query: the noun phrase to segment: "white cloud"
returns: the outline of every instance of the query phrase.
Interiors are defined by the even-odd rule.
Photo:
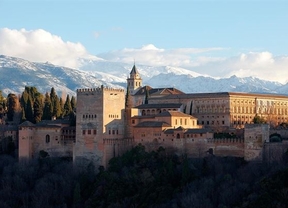
[[[158,48],[152,44],[142,46],[141,48],[125,48],[121,50],[117,50],[106,53],[99,54],[98,56],[105,59],[113,61],[121,61],[129,63],[133,63],[134,59],[138,64],[145,64],[153,66],[163,66],[161,65],[178,66],[188,65],[194,66],[195,62],[191,57],[191,55],[196,56],[194,55],[217,50],[225,50],[221,48],[190,48],[168,49],[162,49]]]
[[[272,53],[268,52],[251,52],[249,53],[241,54],[237,56],[232,57],[228,57],[222,60],[212,62],[208,62],[191,69],[198,72],[202,71],[212,76],[219,77],[228,77],[234,75],[241,77],[246,77],[251,76],[266,80],[277,81],[282,83],[286,83],[288,79],[288,56],[274,57]]]
[[[158,48],[152,44],[148,44],[138,48],[126,48],[105,53],[99,54],[100,57],[109,61],[123,62],[133,64],[135,59],[136,64],[141,64],[153,66],[172,66],[185,68],[201,74],[206,74],[215,77],[228,77],[234,75],[242,77],[252,76],[267,80],[278,81],[282,83],[286,83],[288,79],[288,56],[280,56],[276,57],[268,51],[258,52],[241,53],[236,56],[228,56],[224,57],[222,52],[229,52],[227,48],[184,48],[168,49]],[[52,34],[42,29],[28,31],[24,29],[18,30],[13,30],[3,27],[0,31],[0,54],[18,57],[26,59],[30,61],[43,62],[49,61],[54,64],[75,68],[81,65],[78,58],[87,58],[95,60],[99,60],[98,58],[88,53],[84,46],[80,43],[75,43],[67,41],[63,41],[61,37]],[[217,56],[217,52],[222,53],[222,56]]]
[[[18,30],[14,30],[6,28],[2,28],[0,31],[0,53],[5,55],[18,57],[26,59],[30,61],[40,62],[44,62],[48,61],[54,64],[59,65],[75,68],[78,66],[77,58],[82,57],[88,57],[89,55],[85,48],[81,43],[65,42],[58,36],[52,34],[42,29],[32,30],[28,30],[22,29]]]
[[[136,64],[144,64],[154,66],[172,66],[185,68],[201,74],[206,74],[217,78],[224,77],[229,77],[233,75],[244,77],[252,76],[267,80],[278,81],[282,83],[286,83],[288,79],[288,56],[275,57],[269,51],[243,53],[236,56],[230,56],[223,57],[223,55],[218,57],[209,55],[212,51],[215,54],[228,49],[224,48],[192,48],[166,49],[160,49],[151,44],[148,44],[136,49],[132,48],[126,48],[121,50],[113,51],[98,55],[101,57],[108,60],[130,63],[133,63],[135,58]]]

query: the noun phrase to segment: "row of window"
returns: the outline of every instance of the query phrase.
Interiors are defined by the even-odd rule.
[[[225,108],[215,108],[217,107],[213,108],[201,107],[203,108],[199,107],[197,107],[194,111],[194,113],[224,113],[226,112]]]
[[[182,120],[182,118],[180,118],[179,121],[179,125],[183,125]],[[175,125],[178,125],[178,119],[175,119]],[[187,119],[184,119],[184,125],[187,125]],[[193,120],[193,124],[194,126],[194,122]]]
[[[119,115],[109,114],[108,117],[111,118],[119,118]]]
[[[82,134],[84,135],[88,134],[86,135],[92,135],[90,134],[96,135],[97,134],[97,130],[95,129],[87,129],[85,130],[86,129],[82,130]]]
[[[83,114],[83,119],[88,119],[93,118],[91,119],[96,118],[97,118],[97,115],[96,114],[92,115],[94,114]]]
[[[224,120],[220,121],[216,120],[217,121],[211,121],[211,124],[210,121],[206,121],[206,125],[211,125],[209,124],[214,125],[218,125],[222,124],[220,125],[225,125],[225,121]],[[205,121],[201,121],[201,124],[204,125],[205,125]],[[199,124],[199,121],[198,122]]]
[[[113,134],[112,135],[118,134],[117,135],[119,134],[118,128],[117,130],[111,129],[113,130],[109,129],[108,132],[109,135]]]
[[[204,135],[201,133],[199,134],[185,134],[184,133],[183,138],[187,137],[185,138],[194,138],[201,137]],[[147,135],[145,133],[141,133],[141,137],[145,137]],[[177,135],[176,133],[176,138],[180,138],[180,134],[178,133]],[[161,134],[159,134],[155,133],[154,136],[161,136]],[[170,135],[166,134],[166,138],[167,137]],[[172,134],[173,138],[175,135],[173,134]]]
[[[141,112],[142,116],[149,115],[154,115],[162,112],[169,111],[175,111],[178,109],[173,108],[175,109],[158,109],[154,110],[156,109],[148,110],[142,110]]]
[[[62,134],[75,134],[75,129],[71,130],[62,130]]]
[[[134,87],[133,82],[133,81],[129,82],[128,83],[128,88],[130,86]],[[140,87],[141,86],[141,82],[139,81],[140,82],[135,82],[135,83],[136,88],[138,85]]]
[[[220,100],[199,100],[201,101],[197,100],[194,102],[200,104],[213,103],[225,103],[228,101],[223,99],[222,99]]]

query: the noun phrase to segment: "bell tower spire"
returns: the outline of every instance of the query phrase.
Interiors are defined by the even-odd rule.
[[[134,95],[141,86],[142,88],[142,80],[138,71],[135,65],[135,61],[134,59],[134,64],[130,73],[130,76],[131,77],[127,78],[127,88],[129,91],[130,95]]]

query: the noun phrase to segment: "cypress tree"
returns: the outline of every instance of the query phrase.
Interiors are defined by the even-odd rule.
[[[2,91],[0,89],[0,103],[1,105],[4,100],[4,98],[2,94]]]
[[[42,96],[39,94],[34,96],[36,96],[33,106],[34,112],[34,119],[35,123],[37,123],[41,121],[43,113],[43,109]]]
[[[8,121],[13,121],[14,115],[16,111],[17,103],[17,96],[14,94],[10,93],[9,95],[8,93],[7,100],[7,106],[8,104],[7,115]]]
[[[0,89],[0,119],[2,119],[5,107],[4,102],[4,98],[2,94],[2,92]]]
[[[22,122],[26,121],[26,117],[24,108],[22,108],[21,115],[21,122]]]
[[[125,107],[126,109],[131,108],[132,108],[133,103],[132,105],[132,98],[128,87],[127,85],[125,100]]]
[[[72,112],[76,107],[76,100],[74,96],[72,96],[71,99],[71,104]]]
[[[62,97],[59,98],[60,107],[61,111],[60,109],[61,113],[61,117],[63,118],[64,114],[63,116],[64,110],[64,105]]]
[[[34,122],[33,107],[32,102],[30,96],[29,97],[27,103],[27,107],[25,112],[26,120],[31,121],[29,122]]]
[[[56,104],[55,100],[57,97],[56,93],[54,88],[52,86],[50,93],[51,106],[52,110],[52,116],[56,116],[55,113],[57,111],[54,106],[55,102]]]
[[[145,97],[145,103],[143,104],[148,104],[149,94],[149,90],[147,86],[144,88],[146,89],[145,94],[146,92]]]
[[[72,111],[71,103],[69,95],[67,95],[66,100],[64,106],[64,110],[63,114],[64,116],[68,116]]]
[[[51,100],[49,95],[47,92],[45,95],[44,106],[42,119],[45,120],[51,120],[53,111],[52,106]]]
[[[61,116],[61,109],[60,102],[57,95],[56,94],[56,98],[55,98],[52,103],[53,109],[53,114],[51,114],[57,118],[60,118]]]
[[[27,91],[27,87],[26,86],[24,92],[23,92],[21,97],[20,100],[21,106],[24,110],[26,113],[28,99],[29,95]]]

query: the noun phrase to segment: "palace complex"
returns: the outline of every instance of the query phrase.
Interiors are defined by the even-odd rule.
[[[120,155],[139,143],[144,144],[147,150],[152,150],[161,146],[178,154],[186,154],[191,157],[202,157],[208,154],[223,156],[230,156],[243,157],[247,160],[263,160],[263,158],[279,158],[288,147],[288,133],[282,129],[277,131],[270,129],[288,121],[288,96],[272,94],[259,94],[230,92],[210,93],[186,93],[174,88],[153,88],[149,86],[143,86],[141,77],[135,65],[134,65],[127,80],[127,91],[100,86],[92,89],[77,89],[76,127],[69,126],[69,122],[64,120],[42,121],[36,124],[27,121],[19,125],[14,136],[18,141],[19,159],[37,157],[41,151],[45,151],[52,157],[71,157],[76,164],[83,165],[92,162],[97,165],[107,166],[109,159]],[[256,115],[266,121],[266,124],[252,124]],[[271,135],[278,135],[281,140],[273,139],[279,143],[272,143]],[[13,131],[6,130],[6,134]]]

